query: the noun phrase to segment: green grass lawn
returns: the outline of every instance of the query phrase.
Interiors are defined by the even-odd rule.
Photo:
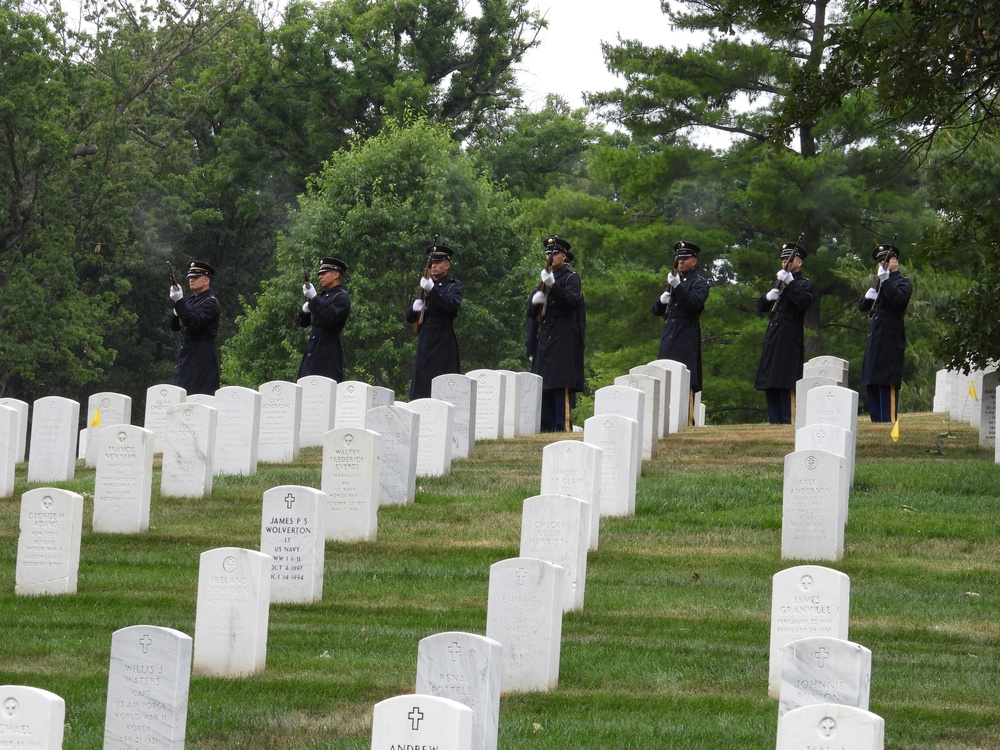
[[[794,449],[792,428],[748,425],[690,430],[662,440],[659,458],[645,464],[634,517],[602,520],[599,549],[589,554],[584,611],[564,614],[559,687],[551,693],[505,695],[500,705],[500,750],[594,749],[761,750],[774,748],[778,705],[767,697],[771,576],[799,562],[779,558],[783,456]],[[419,479],[415,506],[380,508],[378,541],[358,544],[327,543],[323,602],[316,605],[272,605],[266,671],[243,680],[192,677],[186,746],[189,750],[369,748],[372,705],[414,688],[418,640],[449,629],[485,634],[489,565],[518,554],[521,501],[538,492],[542,449],[551,435],[510,441],[478,443],[474,459],[455,462],[448,478]],[[981,750],[1000,748],[1000,468],[972,430],[936,415],[903,415],[901,441],[893,444],[885,427],[859,424],[856,477],[842,563],[823,563],[851,577],[850,639],[873,651],[871,709],[886,721],[886,748],[894,750]],[[135,537],[91,533],[93,471],[78,466],[76,481],[59,485],[87,496],[77,595],[28,598],[14,595],[19,504],[26,467],[20,464],[15,497],[0,500],[0,684],[24,684],[51,690],[66,699],[66,749],[101,749],[111,633],[127,625],[152,624],[194,633],[199,554],[218,545],[258,549],[262,493],[277,484],[320,485],[320,451],[308,448],[296,466],[263,465],[255,477],[216,478],[212,497],[199,500],[160,499],[155,473],[150,532]]]

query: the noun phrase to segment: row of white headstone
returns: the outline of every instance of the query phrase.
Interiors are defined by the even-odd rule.
[[[813,747],[850,748],[854,750],[882,750],[884,746],[884,720],[869,710],[872,652],[863,646],[848,640],[850,581],[846,574],[817,565],[803,565],[781,571],[772,578],[768,695],[779,700],[777,750],[800,750]],[[788,559],[840,561],[844,552],[844,532],[854,475],[859,396],[848,388],[848,361],[833,357],[819,357],[807,362],[796,386],[795,451],[785,456],[783,473],[781,558]]]
[[[979,430],[979,445],[984,448],[994,448],[994,458],[996,463],[1000,463],[1000,443],[996,438],[996,411],[998,392],[1000,385],[1000,370],[993,367],[984,370],[972,370],[967,374],[957,370],[939,370],[936,374],[933,408],[934,413],[947,413],[951,421],[964,422]]]

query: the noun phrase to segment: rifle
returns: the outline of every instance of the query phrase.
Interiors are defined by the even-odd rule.
[[[424,307],[422,307],[417,317],[412,324],[413,332],[419,334],[419,330],[422,325],[424,317]],[[432,262],[429,253],[423,274],[423,278],[428,278],[430,274]],[[425,294],[422,285],[418,294],[418,298],[423,302]]]
[[[173,268],[170,262],[166,260],[166,263],[168,270],[171,286],[180,286]]]
[[[311,284],[309,273],[306,266],[305,262],[302,262],[303,279],[305,284]]]
[[[771,289],[778,289],[779,293],[778,298],[775,299],[768,313],[769,320],[773,316],[780,298],[781,291],[783,291],[784,283],[777,279]],[[792,253],[789,257],[782,261],[782,270],[787,271],[787,267],[794,255],[794,249]],[[804,236],[804,232],[798,236],[795,244],[798,246]]]
[[[547,300],[538,306],[538,310],[536,314],[536,322],[538,326],[541,326],[544,316],[547,303]],[[553,261],[553,257],[554,253],[547,253],[545,271],[551,273],[551,269]],[[545,283],[541,281],[536,291],[546,292]],[[531,295],[534,296],[534,291]]]
[[[664,320],[668,319],[670,306],[671,302],[669,300],[665,306],[663,316]],[[672,271],[675,275],[677,273],[679,264],[679,260],[675,258]],[[669,282],[665,282],[664,292],[671,290]],[[671,292],[671,298],[672,296],[672,290]]]

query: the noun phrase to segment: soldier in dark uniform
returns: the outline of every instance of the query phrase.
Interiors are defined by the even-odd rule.
[[[542,240],[548,265],[541,273],[541,282],[529,298],[526,325],[527,355],[532,364],[531,371],[543,378],[540,430],[544,432],[571,431],[571,410],[576,406],[576,393],[584,390],[584,371],[585,307],[580,278],[568,265],[574,260],[570,243],[556,235]]]
[[[406,312],[406,320],[418,330],[418,339],[413,373],[409,395],[410,400],[431,397],[431,381],[439,375],[461,373],[459,348],[453,325],[463,301],[463,288],[460,282],[449,275],[450,263],[453,252],[449,247],[434,244],[426,249],[428,274],[420,279],[420,293]]]
[[[912,294],[912,282],[899,273],[899,249],[891,243],[874,247],[872,254],[878,265],[876,285],[868,290],[859,301],[859,309],[871,316],[861,375],[861,384],[867,388],[868,408],[872,422],[892,422],[896,420],[906,342],[903,318]]]
[[[702,390],[702,363],[700,317],[709,294],[709,283],[697,273],[696,269],[700,247],[695,243],[683,240],[674,244],[675,257],[673,270],[668,274],[666,288],[652,306],[652,315],[665,318],[658,353],[658,359],[669,359],[683,363],[690,370],[690,404],[693,405],[694,394]],[[691,424],[694,420],[694,411],[692,407],[689,411]]]
[[[216,341],[221,310],[219,302],[210,286],[215,270],[210,264],[202,261],[190,261],[186,276],[193,295],[185,299],[181,287],[177,285],[171,285],[169,296],[174,305],[171,320],[171,329],[180,332],[174,375],[174,384],[186,389],[187,394],[204,394],[213,395],[220,386],[220,359]]]
[[[349,294],[341,283],[342,275],[347,272],[346,263],[330,256],[319,260],[318,277],[322,290],[318,292],[310,282],[303,284],[302,290],[306,300],[299,314],[298,323],[301,327],[311,327],[311,331],[298,373],[298,378],[314,375],[326,376],[340,383],[344,378],[344,360],[340,336],[349,316],[351,307]]]
[[[790,424],[792,420],[792,398],[797,381],[801,378],[804,360],[804,316],[813,299],[813,283],[802,275],[801,268],[807,251],[795,242],[781,244],[782,269],[777,272],[775,286],[756,301],[758,314],[770,314],[770,321],[764,337],[762,352],[755,382],[755,389],[765,391],[769,421],[773,424]]]

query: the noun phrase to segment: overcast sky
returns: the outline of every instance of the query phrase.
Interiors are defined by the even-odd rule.
[[[668,19],[662,12],[659,0],[600,0],[594,3],[583,0],[533,0],[533,4],[550,23],[542,33],[540,46],[528,53],[517,78],[525,93],[525,101],[533,111],[542,108],[547,93],[559,93],[574,109],[583,106],[582,92],[608,91],[625,84],[606,70],[600,46],[602,42],[614,43],[619,39],[636,39],[651,45],[678,46],[677,36],[672,34]]]

